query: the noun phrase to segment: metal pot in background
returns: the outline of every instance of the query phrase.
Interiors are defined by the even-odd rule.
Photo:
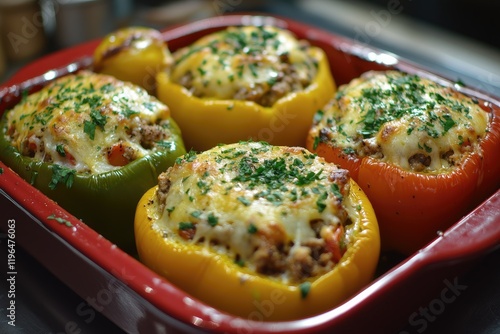
[[[46,44],[43,15],[39,1],[35,0],[0,0],[0,21],[1,43],[0,52],[3,48],[5,56],[9,62],[17,62],[31,59],[39,55],[45,50]]]
[[[55,20],[54,35],[55,48],[62,48],[69,47],[83,42],[101,37],[110,32],[113,28],[113,0],[51,0]]]

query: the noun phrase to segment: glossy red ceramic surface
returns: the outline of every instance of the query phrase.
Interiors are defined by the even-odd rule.
[[[262,305],[260,311],[245,318],[239,318],[219,311],[191,297],[151,271],[131,255],[125,253],[74,217],[19,177],[0,161],[3,172],[0,176],[2,216],[17,218],[17,242],[84,299],[95,301],[95,308],[127,332],[156,333],[189,332],[244,333],[345,333],[386,333],[398,330],[407,323],[419,306],[427,303],[443,289],[443,284],[452,283],[457,274],[467,269],[473,261],[500,246],[500,190],[483,200],[477,208],[440,235],[430,244],[411,256],[384,264],[382,258],[380,272],[376,279],[348,301],[326,313],[302,320],[274,323],[265,321],[266,313],[271,312],[274,305]],[[443,84],[452,85],[454,81],[441,78],[416,65],[408,63],[395,55],[376,50],[362,44],[301,23],[282,18],[252,15],[233,15],[209,19],[186,25],[169,28],[162,32],[171,50],[187,45],[207,33],[233,25],[260,24],[273,24],[289,29],[297,35],[324,49],[329,57],[333,75],[338,85],[346,83],[368,70],[395,68],[429,77]],[[35,91],[54,78],[92,65],[91,56],[99,41],[92,41],[80,46],[49,55],[23,68],[6,83],[0,86],[0,114],[17,103],[25,90]],[[476,98],[488,108],[500,109],[499,98],[468,88],[460,88],[463,92]],[[49,218],[53,215],[66,219],[73,226],[68,226]],[[3,218],[1,228],[7,229]]]

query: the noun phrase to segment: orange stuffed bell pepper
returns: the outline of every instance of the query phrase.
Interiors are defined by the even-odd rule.
[[[173,66],[157,75],[157,95],[160,100],[167,104],[183,132],[184,140],[188,149],[192,148],[198,151],[208,149],[222,143],[227,144],[249,139],[266,141],[276,145],[303,146],[315,112],[323,106],[336,89],[334,81],[331,75],[327,58],[323,50],[298,40],[288,31],[270,26],[233,27],[205,36],[189,46],[173,52],[174,62]]]
[[[352,176],[368,196],[375,210],[380,227],[383,248],[408,254],[419,249],[459,219],[488,195],[500,187],[500,165],[498,155],[500,151],[500,116],[484,109],[475,101],[448,87],[444,87],[424,78],[395,71],[383,72],[369,72],[341,87],[329,106],[316,114],[314,125],[308,136],[307,146],[310,150],[350,171]]]
[[[279,147],[260,142],[244,142],[217,147],[199,154],[191,152],[178,159],[175,165],[160,176],[158,185],[147,192],[138,204],[135,221],[135,234],[139,257],[143,263],[193,296],[221,310],[249,319],[266,321],[297,319],[327,311],[344,301],[371,281],[378,261],[380,245],[377,221],[368,199],[346,171],[317,157],[303,148]]]

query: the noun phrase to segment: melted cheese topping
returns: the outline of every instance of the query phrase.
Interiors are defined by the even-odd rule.
[[[342,148],[344,152],[361,156],[371,156],[400,166],[405,169],[423,172],[429,172],[452,168],[460,163],[467,152],[479,150],[478,145],[487,132],[489,116],[480,106],[469,98],[450,88],[441,86],[431,81],[414,75],[410,75],[395,71],[386,72],[369,72],[340,88],[330,107],[318,113],[316,118],[321,120],[311,130],[317,141],[323,141]]]
[[[7,114],[8,130],[12,144],[21,152],[25,152],[42,161],[49,161],[72,168],[79,172],[100,173],[119,168],[110,164],[108,158],[109,150],[118,143],[133,153],[133,160],[153,152],[158,147],[167,145],[169,136],[168,123],[162,124],[162,141],[154,144],[153,147],[144,147],[141,143],[141,128],[146,124],[156,124],[169,118],[168,108],[141,88],[118,80],[110,76],[84,71],[78,74],[65,76],[51,83],[38,92],[28,96]]]
[[[196,155],[192,153],[186,155],[160,177],[168,187],[161,196],[163,203],[162,218],[155,223],[155,227],[168,238],[189,239],[185,242],[200,243],[254,270],[259,264],[272,273],[275,263],[262,264],[262,258],[258,258],[258,248],[266,244],[265,253],[276,257],[265,261],[285,262],[290,268],[295,260],[301,262],[300,253],[310,254],[315,246],[323,251],[330,232],[341,226],[346,228],[341,241],[341,247],[347,247],[353,237],[354,228],[345,227],[358,219],[358,203],[351,203],[349,197],[349,178],[347,172],[301,148],[277,147],[263,143],[251,142],[220,146]],[[282,279],[289,281],[294,274],[288,268],[278,272]],[[312,275],[329,270],[334,264],[331,260],[318,272],[308,273]]]
[[[208,35],[200,39],[190,46],[179,50],[173,54],[175,62],[171,75],[172,81],[185,86],[196,96],[220,99],[254,99],[258,91],[270,91],[276,83],[286,80],[293,80],[292,86],[293,90],[299,90],[307,86],[316,75],[317,60],[308,45],[299,41],[288,31],[269,26],[247,26],[243,27],[231,27],[225,30]]]

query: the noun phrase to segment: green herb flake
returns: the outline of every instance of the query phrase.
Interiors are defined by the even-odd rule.
[[[325,199],[326,200],[328,196],[329,195],[325,192],[323,192],[318,198],[316,202],[316,204],[317,208],[320,213],[323,212],[326,207]]]
[[[305,299],[308,295],[311,289],[311,283],[309,282],[305,282],[299,285],[299,289],[301,296],[302,299]]]
[[[431,153],[432,152],[432,148],[427,145],[424,143],[423,147],[424,149],[427,153]]]
[[[243,205],[248,206],[251,204],[251,201],[244,197],[244,196],[241,196],[237,197],[237,200],[240,201]]]
[[[63,157],[67,156],[66,155],[66,152],[64,148],[64,145],[60,144],[58,145],[56,145],[56,150],[59,155]]]
[[[317,136],[315,137],[314,138],[313,149],[316,150],[320,142],[320,138],[321,137]]]
[[[248,227],[247,231],[249,232],[247,233],[253,234],[257,233],[258,229],[257,230],[257,226],[255,226],[252,222]]]
[[[180,222],[179,225],[179,230],[181,231],[190,230],[195,228],[195,225],[191,222]]]
[[[196,217],[194,218],[198,218],[202,215],[202,211],[197,210],[192,212],[191,211],[191,216]]]
[[[57,164],[53,164],[50,168],[52,169],[52,177],[48,187],[53,191],[57,186],[59,184],[64,184],[68,189],[72,187],[74,181],[75,173],[76,175],[76,170],[64,167]]]
[[[92,110],[90,114],[93,123],[102,128],[106,125],[107,121],[107,117],[97,110]]]
[[[175,163],[179,165],[185,162],[191,162],[195,160],[197,155],[196,152],[191,150],[181,157],[178,157],[175,161]]]
[[[234,260],[234,263],[240,267],[244,267],[245,265],[245,264],[244,260],[243,260],[239,258],[238,258]]]
[[[134,115],[140,114],[138,113],[140,112],[131,109],[129,108],[125,108],[121,111],[122,113],[126,118],[130,118]]]
[[[331,190],[335,197],[339,198],[341,201],[343,198],[343,196],[338,185],[339,184],[332,184],[331,186]]]
[[[201,76],[203,76],[208,72],[201,67],[198,67],[197,70]]]
[[[324,115],[324,111],[320,109],[321,110],[317,110],[313,118],[313,123],[318,124],[320,122]]]
[[[67,227],[71,227],[73,226],[71,222],[63,218],[59,217],[58,217],[54,214],[52,214],[47,217],[47,219],[48,219],[57,221],[58,223],[66,225]]]
[[[208,218],[207,216],[208,224],[213,227],[217,225],[218,223],[218,219],[213,213],[209,213]]]
[[[456,123],[450,115],[444,114],[446,115],[441,116],[439,119],[440,122],[443,127],[443,129],[444,133],[448,132]]]
[[[95,133],[96,125],[90,121],[86,120],[85,122],[84,120],[84,132],[88,135],[91,140],[94,140],[95,136]]]

